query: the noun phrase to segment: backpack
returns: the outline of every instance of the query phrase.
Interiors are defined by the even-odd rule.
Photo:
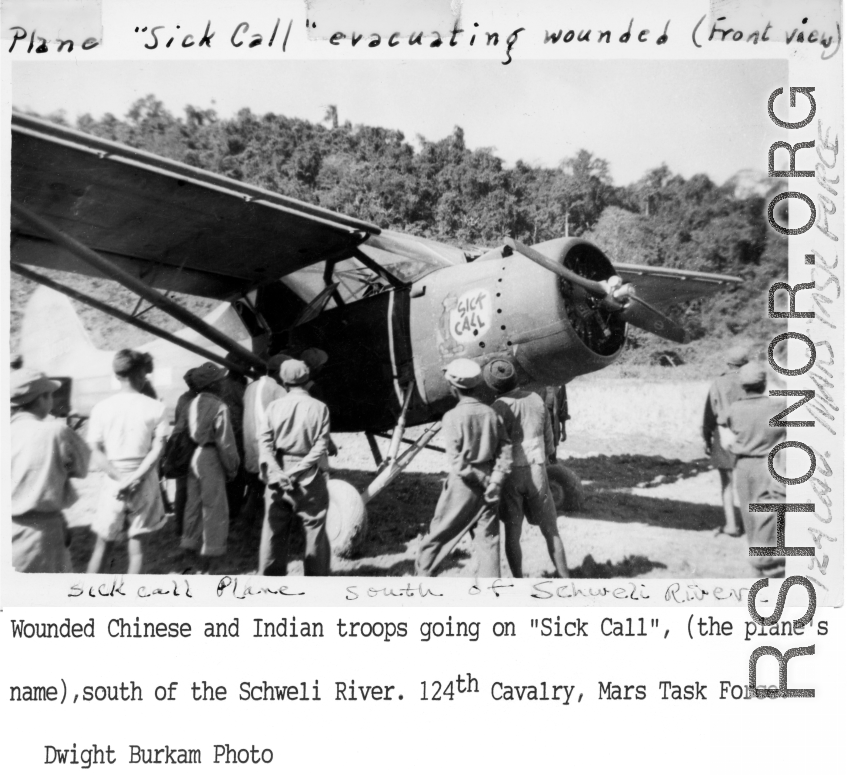
[[[188,475],[192,457],[197,447],[196,443],[192,440],[188,429],[184,428],[173,433],[167,440],[163,456],[161,470],[162,476],[171,479],[181,478]]]
[[[161,470],[161,475],[166,478],[173,479],[184,477],[188,475],[191,462],[194,452],[198,446],[190,436],[190,423],[187,422],[178,429],[167,439],[162,459]],[[189,407],[189,414],[194,408],[196,398]]]

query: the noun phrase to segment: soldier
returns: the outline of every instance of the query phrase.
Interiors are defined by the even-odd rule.
[[[566,428],[566,422],[571,419],[568,409],[568,399],[565,385],[540,387],[537,391],[538,395],[543,399],[550,418],[553,437],[553,446],[554,452],[549,462],[554,463],[556,459],[555,451],[560,443],[567,439]]]
[[[728,446],[735,457],[734,478],[749,546],[776,546],[776,513],[749,512],[749,504],[760,502],[785,502],[785,487],[770,475],[767,461],[770,451],[786,438],[785,428],[771,427],[769,420],[785,408],[783,403],[765,395],[766,372],[759,364],[749,363],[740,368],[738,377],[745,394],[729,408],[725,423],[734,436]],[[751,564],[761,575],[774,577],[784,575],[784,558],[768,557],[749,557]]]
[[[242,511],[246,518],[256,513],[261,507],[264,489],[264,485],[259,474],[259,438],[264,426],[266,410],[270,403],[286,395],[286,391],[278,382],[280,365],[290,357],[280,353],[270,358],[267,363],[268,375],[260,377],[246,386],[244,397],[244,414],[243,431],[244,467],[247,479],[247,494]]]
[[[116,354],[113,361],[113,370],[121,387],[118,393],[100,402],[93,408],[88,425],[88,442],[98,467],[106,473],[92,527],[98,538],[88,566],[88,573],[98,573],[107,561],[114,542],[126,534],[129,540],[129,574],[141,573],[143,561],[143,544],[145,537],[164,526],[165,516],[157,473],[167,434],[166,409],[161,402],[142,395],[141,391],[147,378],[147,358],[137,351],[123,349]]]
[[[501,416],[508,436],[512,443],[512,469],[504,484],[500,513],[505,529],[505,545],[507,561],[515,578],[522,578],[522,554],[520,542],[524,512],[530,523],[539,526],[546,543],[548,552],[559,578],[568,578],[568,572],[563,544],[558,531],[556,510],[550,490],[546,466],[549,459],[556,458],[551,421],[544,402],[536,393],[518,388],[516,371],[509,361],[493,361],[488,367],[488,382],[499,395],[492,407]]]
[[[325,403],[324,393],[319,384],[315,384],[315,381],[319,376],[328,362],[328,356],[326,352],[318,348],[311,347],[304,350],[299,357],[306,364],[309,369],[312,382],[310,389],[310,395]],[[328,443],[328,456],[335,457],[338,453],[338,449],[331,436]]]
[[[748,362],[747,349],[738,345],[728,351],[726,362],[729,370],[720,376],[712,383],[705,406],[703,422],[703,433],[705,453],[710,456],[712,465],[720,471],[721,495],[725,519],[725,524],[717,532],[736,538],[741,535],[734,504],[732,480],[735,461],[732,453],[726,449],[721,440],[720,428],[726,426],[726,418],[730,406],[744,395],[738,376],[738,370]]]
[[[433,517],[428,535],[423,539],[417,561],[417,574],[423,576],[433,575],[432,567],[441,549],[460,534],[482,510],[482,515],[474,529],[480,577],[500,577],[499,527],[497,509],[502,483],[510,468],[511,452],[502,421],[494,411],[475,396],[475,390],[482,382],[481,368],[470,359],[456,359],[445,368],[445,376],[459,404],[443,416],[443,430],[448,459],[448,474]]]
[[[188,429],[188,410],[192,402],[199,394],[193,382],[193,375],[196,370],[192,368],[185,373],[183,378],[188,390],[179,396],[174,411],[174,425],[171,432],[175,435]],[[183,533],[184,517],[187,499],[187,475],[178,477],[174,480],[175,484],[175,493],[173,507],[177,536],[181,537]]]
[[[237,451],[240,461],[244,461],[243,436],[244,399],[246,387],[246,380],[243,375],[231,369],[226,371],[222,379],[217,380],[210,387],[209,391],[222,400],[228,409]],[[226,486],[226,494],[230,516],[233,520],[240,514],[246,483],[246,478],[243,467],[240,463],[234,476],[228,478]],[[237,359],[237,355],[229,352],[226,357],[233,360]]]
[[[228,407],[214,389],[225,377],[225,371],[209,361],[191,372],[190,381],[199,394],[189,405],[187,415],[189,433],[197,448],[193,454],[187,478],[187,491],[181,549],[197,552],[204,558],[222,557],[226,552],[229,529],[229,505],[226,493],[226,483],[235,477],[240,464],[235,435]]]
[[[300,359],[309,367],[311,378],[315,380],[328,361],[328,356],[326,352],[318,348],[311,347],[306,349],[300,354]]]
[[[309,395],[310,372],[307,365],[298,359],[285,360],[280,369],[280,378],[288,394],[267,406],[263,431],[260,436],[259,460],[261,473],[266,484],[265,497],[265,513],[260,544],[259,575],[286,575],[290,534],[295,518],[302,522],[305,532],[304,571],[306,576],[327,576],[330,569],[330,548],[326,530],[326,516],[329,503],[326,456],[329,442],[330,418],[327,406]]]
[[[90,454],[85,442],[62,422],[47,419],[52,408],[53,394],[61,385],[30,369],[19,367],[11,373],[11,406],[12,414],[10,430],[11,464],[11,498],[13,567],[20,572],[69,572],[73,571],[68,545],[67,525],[62,511],[77,499],[69,478],[86,476]]]

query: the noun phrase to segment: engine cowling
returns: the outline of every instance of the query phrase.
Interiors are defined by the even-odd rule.
[[[604,308],[582,290],[522,256],[491,254],[475,262],[439,271],[420,280],[412,290],[410,322],[418,391],[429,406],[449,400],[449,390],[442,376],[442,368],[456,357],[475,359],[482,366],[496,358],[509,358],[516,366],[523,384],[564,384],[575,377],[604,368],[618,357],[625,343],[626,325],[617,313]],[[599,248],[584,240],[565,238],[535,245],[536,250],[589,279],[606,280],[615,273],[612,264]]]

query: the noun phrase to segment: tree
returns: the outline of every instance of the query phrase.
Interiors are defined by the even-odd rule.
[[[565,159],[559,166],[554,186],[555,195],[557,199],[569,233],[578,235],[589,229],[596,223],[604,209],[616,200],[615,194],[610,175],[608,162],[595,156],[585,149],[580,149],[575,156]]]
[[[335,105],[329,105],[325,114],[323,121],[330,123],[333,130],[337,130],[339,122],[337,106]]]

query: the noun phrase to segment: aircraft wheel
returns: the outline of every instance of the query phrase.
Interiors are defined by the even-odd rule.
[[[581,482],[574,472],[558,462],[547,466],[549,484],[557,513],[562,514],[577,511],[581,511],[584,505],[584,490]]]
[[[367,510],[361,496],[354,486],[340,479],[330,479],[328,483],[329,501],[326,524],[327,533],[333,554],[340,558],[352,558],[358,553],[365,539],[367,527]]]

